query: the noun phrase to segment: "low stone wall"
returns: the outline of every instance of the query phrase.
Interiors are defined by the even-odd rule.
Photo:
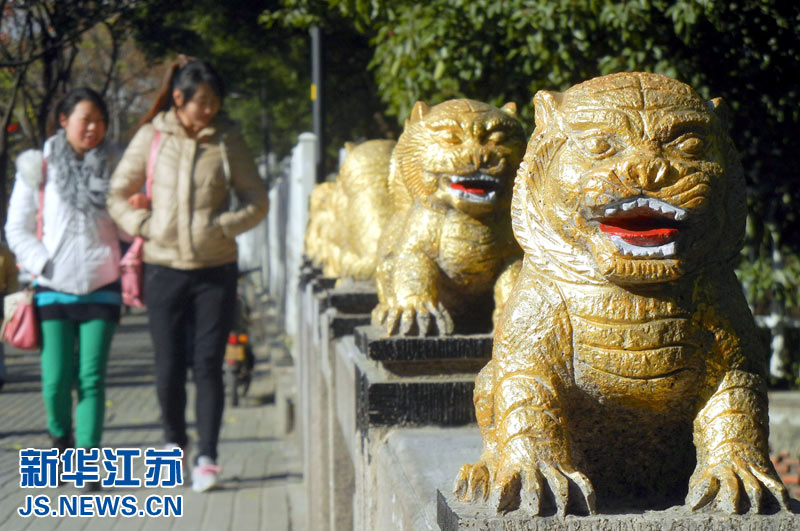
[[[475,423],[472,396],[475,375],[491,356],[490,335],[458,336],[447,338],[385,338],[368,326],[369,312],[378,300],[370,285],[350,282],[339,286],[308,266],[301,277],[298,329],[295,348],[297,400],[296,423],[303,446],[305,485],[309,511],[309,528],[314,530],[535,529],[704,529],[800,529],[800,521],[793,515],[723,517],[705,514],[685,514],[681,508],[644,514],[532,519],[518,511],[500,518],[485,507],[457,503],[450,494],[459,467],[478,458],[482,442]],[[771,443],[775,452],[783,450],[789,461],[800,443],[800,394],[771,393]]]

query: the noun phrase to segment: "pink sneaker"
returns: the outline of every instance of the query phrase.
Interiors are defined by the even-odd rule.
[[[221,471],[221,467],[217,465],[210,457],[204,456],[200,456],[197,461],[196,465],[192,471],[192,489],[196,492],[205,492],[219,486],[219,481],[218,476]]]

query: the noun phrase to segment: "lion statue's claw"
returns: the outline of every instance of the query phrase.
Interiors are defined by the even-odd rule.
[[[425,301],[407,306],[393,306],[381,304],[372,311],[372,324],[377,327],[385,329],[387,336],[399,335],[404,336],[422,336],[434,334],[448,335],[453,333],[454,327],[452,319],[449,313],[441,303],[435,304],[429,301]]]
[[[488,499],[491,481],[489,469],[484,463],[479,462],[472,465],[466,464],[461,467],[457,476],[454,488],[454,493],[457,499],[464,502],[485,501]]]
[[[568,511],[587,514],[596,514],[596,495],[590,480],[583,474],[567,465],[559,465],[539,460],[531,466],[508,466],[498,472],[490,497],[491,506],[500,514],[519,508],[533,516],[538,516],[554,505],[557,513],[563,517]]]
[[[746,511],[756,513],[760,511],[765,492],[771,494],[783,510],[788,510],[789,498],[786,488],[767,467],[751,463],[739,456],[728,461],[704,467],[698,467],[690,480],[689,491],[685,503],[692,511],[708,506],[730,514],[740,514]]]
[[[425,302],[425,308],[434,319],[436,329],[440,335],[451,335],[454,331],[454,324],[449,312],[448,311],[441,302],[434,306],[432,302]]]

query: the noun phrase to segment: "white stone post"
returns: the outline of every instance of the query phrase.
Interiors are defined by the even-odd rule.
[[[297,343],[296,336],[299,330],[298,325],[298,304],[299,298],[298,281],[299,271],[303,253],[304,239],[308,215],[308,207],[310,194],[315,184],[315,152],[317,139],[313,133],[300,133],[298,143],[293,149],[292,154],[288,198],[288,214],[286,230],[286,319],[285,328],[290,337],[294,338],[292,352],[296,359],[296,355],[294,347]]]
[[[286,257],[285,238],[288,192],[288,177],[282,176],[275,183],[269,192],[270,208],[268,215],[268,241],[270,266],[269,267],[269,292],[273,300],[277,303],[279,316],[283,316],[285,311],[285,263]]]

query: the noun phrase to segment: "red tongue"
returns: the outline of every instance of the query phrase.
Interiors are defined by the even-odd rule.
[[[660,228],[642,229],[628,228],[604,224],[600,224],[600,228],[604,233],[617,236],[629,244],[640,246],[657,246],[670,242],[677,234],[679,229],[670,227]]]
[[[453,182],[450,186],[454,189],[461,190],[471,194],[482,195],[486,194],[487,190],[480,188],[467,188],[462,184]]]

